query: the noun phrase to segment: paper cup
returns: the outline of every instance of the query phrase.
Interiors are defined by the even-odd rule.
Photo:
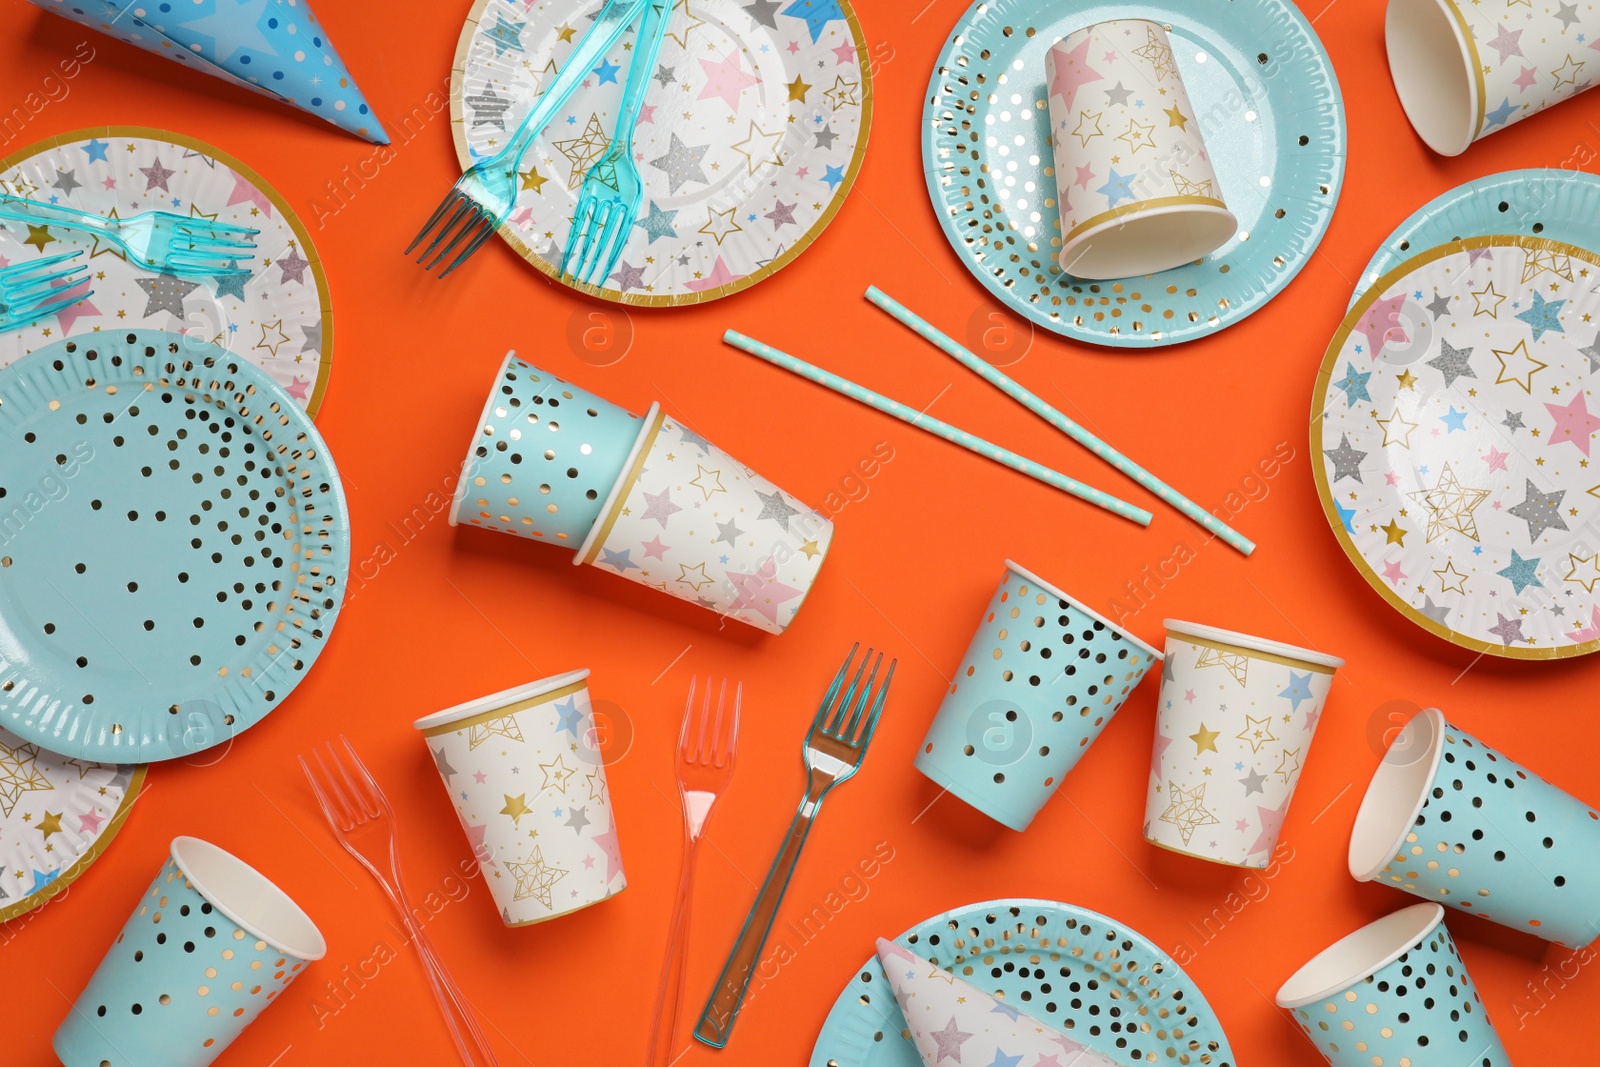
[[[1442,919],[1445,912],[1436,904],[1419,904],[1392,913],[1343,938],[1305,964],[1277,991],[1276,1003],[1289,1011],[1324,1057],[1336,1067],[1508,1067],[1510,1062]]]
[[[506,926],[534,924],[587,907],[619,893],[627,885],[587,683],[588,669],[558,675],[462,704],[417,720],[413,725],[422,733]]]
[[[1356,817],[1349,850],[1349,871],[1357,880],[1376,881],[1572,947],[1588,945],[1600,932],[1600,813],[1445,721],[1437,708],[1418,713],[1394,739],[1369,786]]]
[[[742,464],[676,420],[652,409],[625,468],[591,533],[573,560],[619,575],[771,633],[781,633],[794,618],[815,579],[833,539],[833,523]]]
[[[64,1067],[201,1067],[211,1063],[310,963],[323,957],[327,949],[321,933],[301,909],[266,877],[219,847],[192,837],[178,837],[172,843],[170,856],[54,1036],[53,1048]]]
[[[1010,560],[916,757],[915,767],[943,788],[998,822],[1018,831],[1026,828],[1161,653]]]
[[[1064,272],[1085,279],[1125,278],[1170,269],[1203,257],[1232,238],[1238,222],[1226,206],[1204,144],[1199,121],[1179,74],[1165,27],[1143,19],[1125,19],[1090,25],[1058,41],[1046,54],[1046,76],[1061,243],[1057,263]]]
[[[506,356],[473,434],[450,514],[451,525],[467,524],[576,547],[592,528],[609,490],[621,475],[631,447],[639,435],[641,420],[626,410],[516,358],[514,351]]]
[[[1445,155],[1460,155],[1471,143],[1593,86],[1600,57],[1594,51],[1600,36],[1600,8],[1591,3],[1549,3],[1459,4],[1454,0],[1389,0],[1384,24],[1390,72],[1403,108],[1413,127],[1431,149]]]
[[[1169,618],[1155,741],[1151,760],[1144,837],[1154,845],[1200,858],[1242,867],[1263,868],[1268,865],[1337,668],[1343,660],[1299,647]]]

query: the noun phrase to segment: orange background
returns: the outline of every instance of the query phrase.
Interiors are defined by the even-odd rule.
[[[1265,310],[1211,339],[1145,353],[1102,351],[1011,323],[1010,372],[1209,507],[1219,507],[1285,441],[1294,455],[1236,519],[1262,547],[1248,560],[1195,528],[860,299],[875,282],[959,337],[996,307],[947,247],[924,192],[919,143],[921,101],[933,60],[966,0],[861,1],[861,21],[878,66],[873,144],[856,188],[819,243],[773,279],[710,306],[624,314],[553,286],[497,241],[442,284],[400,254],[459,170],[441,114],[318,228],[333,183],[374,149],[319,122],[104,38],[64,100],[50,103],[4,151],[75,128],[118,123],[167,128],[209,141],[257,169],[303,215],[326,265],[335,305],[334,373],[319,420],[349,491],[358,574],[327,650],[302,687],[230,749],[156,767],[120,838],[67,895],[0,929],[7,1063],[47,1064],[50,1037],[177,833],[208,837],[271,874],[321,924],[331,949],[221,1060],[226,1064],[453,1063],[455,1054],[386,901],[325,828],[293,756],[341,732],[349,735],[396,803],[412,892],[439,889],[469,851],[411,719],[453,703],[558,671],[589,665],[594,698],[614,705],[619,757],[609,770],[630,888],[610,902],[542,926],[506,931],[478,879],[429,926],[437,945],[486,1021],[503,1065],[641,1061],[679,865],[680,827],[671,752],[691,675],[742,678],[746,713],[737,774],[713,820],[699,875],[679,1062],[803,1065],[834,996],[883,935],[950,907],[1007,895],[1058,898],[1110,914],[1189,962],[1244,1065],[1323,1062],[1270,998],[1286,975],[1333,939],[1414,899],[1346,874],[1348,829],[1392,714],[1436,703],[1459,725],[1594,802],[1593,662],[1525,663],[1478,656],[1430,637],[1387,608],[1341,555],[1315,497],[1306,449],[1312,375],[1363,265],[1389,229],[1437,193],[1494,170],[1595,159],[1600,91],[1510,128],[1453,160],[1430,155],[1404,122],[1383,61],[1381,0],[1337,0],[1313,15],[1343,87],[1351,156],[1330,232],[1303,273]],[[1025,835],[998,828],[915,773],[910,760],[1008,554],[1100,609],[1183,542],[1196,554],[1130,622],[1134,632],[1159,643],[1163,616],[1189,617],[1346,656],[1283,834],[1293,856],[1270,879],[1161,852],[1140,839],[1157,680],[1147,680]],[[814,506],[846,499],[844,485],[881,440],[896,454],[839,512],[833,554],[792,630],[776,639],[584,567],[553,548],[433,521],[405,536],[398,523],[454,475],[497,363],[508,349],[638,412],[655,400]],[[826,803],[779,922],[817,907],[883,841],[894,858],[788,961],[746,1007],[725,1053],[691,1043],[687,1034],[804,787],[798,748],[818,697],[853,640],[890,650],[901,666],[866,768]],[[1451,911],[1449,922],[1514,1062],[1590,1059],[1600,984],[1574,953]],[[465,2],[322,3],[323,22],[389,130],[447,80]],[[1156,511],[1146,531],[759,363],[718,342],[734,326],[964,426]],[[6,0],[0,100],[8,111],[89,34],[14,0]],[[324,988],[383,944],[398,954],[341,1007]],[[574,342],[597,313],[631,343],[620,361]],[[1233,891],[1238,912],[1206,940],[1196,929]]]

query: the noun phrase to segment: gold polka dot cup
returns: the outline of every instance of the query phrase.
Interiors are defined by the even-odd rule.
[[[1600,812],[1445,721],[1441,711],[1432,708],[1418,713],[1394,738],[1366,792],[1358,812],[1349,848],[1349,870],[1357,880],[1376,881],[1572,948],[1588,945],[1600,932]]]
[[[1594,42],[1600,39],[1600,5],[1588,0],[1574,2],[1511,0],[1481,3],[1452,0],[1390,0],[1386,10],[1385,37],[1391,74],[1404,111],[1418,134],[1431,149],[1449,157],[1464,152],[1472,143],[1594,86],[1600,66]]]
[[[1336,671],[1344,661],[1315,651],[1209,626],[1169,619],[1156,731],[1149,772],[1144,836],[1149,842],[1169,850],[1224,864],[1259,869],[1269,865]]]
[[[622,476],[573,562],[618,575],[773,634],[784,632],[810,591],[830,547],[835,529],[829,519],[744,465],[681,422],[652,408]]]
[[[1334,1067],[1510,1067],[1510,1062],[1443,921],[1444,909],[1436,904],[1417,904],[1384,917],[1339,940],[1303,966],[1277,991],[1276,1004],[1288,1010],[1313,1044]]]
[[[576,548],[592,527],[640,432],[640,417],[516,357],[514,352],[506,355],[474,432],[450,513],[451,525],[471,525]]]
[[[600,745],[603,726],[596,717],[586,683],[588,669],[547,678],[447,709],[416,721],[480,866],[480,870],[506,926],[523,926],[560,916],[608,899],[627,886]]]
[[[950,793],[1015,831],[1026,828],[1162,654],[1014,562],[1007,561],[1005,571],[914,761],[917,769]]]
[[[1205,146],[1196,112],[1188,97],[1164,26],[1140,18],[1091,24],[1059,41],[1046,52],[1046,93],[1051,125],[1056,205],[1060,216],[1058,266],[1068,274],[1085,279],[1114,279],[1150,274],[1197,260],[1225,244],[1237,231],[1237,220],[1227,208]],[[992,143],[990,148],[1003,156],[1022,147]]]
[[[198,1067],[211,1063],[313,961],[322,958],[327,949],[321,933],[301,909],[266,877],[219,847],[192,837],[178,837],[172,843],[170,856],[54,1036],[54,1050],[64,1067]]]

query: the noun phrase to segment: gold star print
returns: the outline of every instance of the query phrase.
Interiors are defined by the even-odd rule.
[[[610,140],[606,136],[597,114],[593,111],[581,135],[575,138],[553,142],[553,146],[569,159],[572,165],[569,174],[568,189],[576,189],[581,184],[589,168],[604,155],[610,145]]]
[[[1501,365],[1495,384],[1516,383],[1527,393],[1531,395],[1532,377],[1539,371],[1546,368],[1547,364],[1531,356],[1527,351],[1525,340],[1520,340],[1512,350],[1490,349]],[[1513,367],[1517,368],[1513,374]]]
[[[46,245],[58,241],[49,233],[48,226],[34,226],[28,223],[27,227],[29,235],[24,244],[36,247],[43,254]]]
[[[589,789],[589,802],[595,802],[604,803],[606,799],[607,782],[600,770],[596,770],[584,777]]]
[[[0,180],[0,192],[5,192],[15,196],[31,199],[34,193],[39,190],[39,186],[24,176],[20,175],[12,179]]]
[[[1159,82],[1163,82],[1169,76],[1176,77],[1178,73],[1172,52],[1167,42],[1158,35],[1154,26],[1149,26],[1147,30],[1147,43],[1133,52],[1151,64]]]
[[[1579,75],[1586,64],[1582,61],[1575,61],[1569,52],[1562,65],[1549,72],[1554,78],[1552,88],[1558,88],[1564,85],[1575,85]]]
[[[795,81],[787,84],[788,94],[788,101],[797,101],[805,104],[807,91],[813,87],[807,83],[797,74]]]
[[[1439,579],[1441,583],[1441,592],[1448,592],[1465,593],[1468,576],[1453,567],[1453,561],[1447,560],[1446,568],[1432,571]]]
[[[673,13],[682,12],[681,17],[674,17],[669,19],[668,26],[676,25],[681,27],[681,32],[668,29],[666,36],[676,41],[682,49],[688,50],[688,39],[692,30],[696,27],[704,24],[704,20],[691,12],[688,5],[688,0],[677,0],[672,9]],[[685,85],[686,91],[689,86]]]
[[[1085,146],[1093,139],[1103,134],[1100,125],[1100,119],[1103,113],[1091,113],[1085,110],[1080,113],[1080,118],[1076,128],[1072,131],[1072,135],[1080,137],[1081,146]],[[1089,128],[1092,122],[1092,129]]]
[[[1563,580],[1582,585],[1586,592],[1593,593],[1595,585],[1600,582],[1600,551],[1586,557],[1569,552],[1569,569]],[[1580,573],[1580,565],[1585,565],[1582,573]]]
[[[575,28],[564,23],[557,29],[558,40],[562,42],[571,42],[576,32]]]
[[[1246,727],[1235,738],[1251,745],[1252,752],[1259,752],[1262,745],[1279,740],[1271,732],[1271,716],[1258,719],[1252,716],[1246,715]]]
[[[520,900],[532,897],[547,909],[552,907],[552,889],[557,882],[568,874],[567,870],[545,863],[541,848],[536,846],[526,863],[510,862],[506,864],[507,870],[517,881],[513,900]]]
[[[542,196],[542,187],[549,179],[545,176],[540,175],[536,166],[527,171],[520,174],[521,180],[521,190],[531,190]]]
[[[1169,119],[1169,127],[1177,127],[1185,131],[1188,117],[1183,115],[1180,109],[1176,105],[1171,108],[1164,110]]]
[[[848,81],[841,76],[836,76],[834,85],[824,92],[824,96],[832,110],[838,111],[847,106],[855,106],[860,102],[857,93],[860,83]]]
[[[779,167],[785,164],[777,150],[784,136],[783,131],[769,132],[764,130],[754,121],[750,121],[747,136],[743,141],[733,143],[730,147],[746,157],[748,173],[753,175],[761,166],[770,163]]]
[[[499,736],[523,743],[524,738],[517,720],[513,715],[496,719],[471,725],[468,730],[469,738],[469,751],[474,750],[493,736]]]
[[[1572,263],[1570,257],[1560,254],[1553,249],[1529,250],[1524,263],[1521,281],[1525,284],[1542,272],[1549,272],[1567,281],[1573,281]]]
[[[708,470],[697,463],[697,476],[687,483],[700,490],[707,501],[716,493],[727,492],[720,479],[720,470]]]
[[[1245,656],[1207,647],[1200,654],[1196,662],[1197,669],[1218,666],[1223,666],[1241,687],[1247,685],[1248,660]]]
[[[815,539],[804,541],[798,550],[804,553],[808,558],[815,558],[820,552],[820,547]]]
[[[739,206],[735,205],[723,212],[719,212],[714,209],[708,207],[708,218],[706,224],[697,231],[715,238],[716,243],[720,246],[724,239],[731,234],[742,230],[742,227],[732,219]]]
[[[1407,493],[1409,497],[1425,507],[1430,514],[1424,539],[1430,542],[1442,531],[1448,529],[1462,534],[1474,541],[1480,540],[1473,513],[1490,494],[1490,490],[1470,488],[1462,485],[1447,462],[1433,488]]]
[[[1220,735],[1219,731],[1208,730],[1202,722],[1197,733],[1187,736],[1197,744],[1197,756],[1207,750],[1218,752],[1215,742]]]
[[[50,813],[47,809],[44,816],[35,828],[40,831],[45,842],[53,834],[62,832],[60,821],[64,813]]]
[[[576,770],[567,767],[562,756],[558,754],[555,760],[549,763],[538,764],[544,776],[543,790],[548,791],[554,788],[564,793],[566,781],[576,774]]]
[[[1209,179],[1197,182],[1189,179],[1175,170],[1168,170],[1178,195],[1198,196],[1210,198],[1215,198],[1213,184]]]
[[[1171,802],[1166,810],[1159,816],[1160,820],[1177,827],[1183,843],[1187,845],[1194,830],[1200,826],[1217,824],[1218,820],[1203,804],[1206,785],[1202,783],[1191,792],[1175,785],[1170,787]]]
[[[1387,447],[1393,444],[1409,449],[1411,433],[1417,429],[1419,424],[1406,421],[1397,408],[1389,419],[1375,419],[1379,426],[1383,428],[1383,436],[1382,446]],[[1392,433],[1390,426],[1396,426]]]
[[[1386,535],[1386,544],[1398,544],[1404,547],[1403,537],[1411,531],[1401,528],[1396,520],[1391,520],[1390,523],[1381,528]]]
[[[282,319],[261,325],[262,334],[261,339],[253,348],[268,350],[272,356],[276,357],[281,346],[289,342],[290,338],[282,329]],[[276,334],[275,339],[271,334]]]
[[[705,585],[715,580],[705,572],[705,564],[701,562],[691,567],[685,564],[680,563],[680,575],[677,581],[690,586],[696,593]]]
[[[1156,147],[1153,134],[1154,124],[1142,124],[1130,117],[1128,129],[1116,138],[1128,144],[1130,149],[1130,154],[1135,154],[1143,147]]]
[[[1497,318],[1498,308],[1507,297],[1497,293],[1491,281],[1484,290],[1471,292],[1475,302],[1474,317],[1486,314],[1493,318]]]
[[[50,790],[56,788],[49,779],[36,765],[41,749],[36,745],[24,743],[12,748],[0,742],[0,814],[9,817],[23,792]]]
[[[1284,783],[1290,782],[1294,773],[1300,768],[1299,748],[1283,752],[1279,765],[1272,773],[1281,775]]]
[[[1406,389],[1412,389],[1418,378],[1407,370],[1396,376],[1399,388]]]
[[[505,801],[505,806],[499,813],[511,817],[515,825],[519,826],[521,816],[531,814],[532,809],[526,804],[526,792],[514,797],[508,794],[503,794]]]

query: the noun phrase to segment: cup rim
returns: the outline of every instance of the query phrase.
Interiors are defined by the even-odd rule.
[[[198,837],[182,835],[174,838],[170,847],[170,856],[175,864],[200,895],[226,917],[251,935],[283,953],[308,962],[320,960],[327,952],[326,940],[314,922],[294,900],[273,882],[250,865],[219,846]],[[248,920],[231,906],[219,899],[217,894],[208,890],[182,853],[196,848],[209,850],[218,861],[237,866],[240,876],[258,883],[258,892],[281,899],[293,916],[304,922],[315,939],[315,947],[295,947],[288,943],[292,939],[273,936]]]
[[[495,383],[499,382],[506,372],[510,362],[516,358],[516,349],[510,349],[500,363],[491,382],[491,387],[473,429],[472,437],[469,441],[468,448],[461,465],[447,520],[451,527],[459,526],[459,512],[466,498],[466,489],[468,482],[467,471],[473,462],[476,443],[482,427],[487,420],[495,401],[496,395]]]
[[[1372,881],[1391,862],[1391,858],[1402,846],[1429,798],[1429,788],[1435,780],[1443,756],[1446,720],[1438,708],[1426,708],[1414,715],[1390,743],[1364,794],[1353,825],[1347,855],[1347,865],[1352,877],[1359,881]],[[1391,772],[1395,774],[1419,766],[1420,762],[1401,767],[1388,763],[1388,755],[1406,732],[1424,718],[1432,722],[1434,729],[1431,751],[1426,761],[1426,775],[1419,780],[1415,798],[1405,819],[1397,823],[1397,829],[1385,851],[1380,854],[1370,850],[1378,859],[1367,864],[1358,864],[1358,841],[1364,829],[1381,829],[1381,822],[1392,808],[1382,793]]]
[[[525,701],[587,679],[591,672],[588,667],[550,676],[461,703],[416,719],[413,724],[414,728],[424,732],[454,723],[494,709]]]
[[[1164,661],[1164,653],[1098,612],[1088,607],[1076,598],[1069,595],[1054,584],[1041,578],[1034,572],[1008,558],[1004,561],[1007,569],[1025,578],[1046,590],[1060,600],[1066,601],[1076,609],[1111,628],[1128,640],[1151,654],[1156,662]]]
[[[1368,923],[1341,938],[1314,956],[1286,980],[1277,992],[1275,999],[1278,1006],[1287,1009],[1301,1008],[1326,999],[1359,983],[1382,970],[1410,950],[1413,945],[1426,938],[1442,923],[1445,912],[1443,906],[1435,902],[1423,902],[1406,907]],[[1420,920],[1425,912],[1429,917],[1421,928],[1401,939],[1375,963],[1363,964],[1345,978],[1329,983],[1321,983],[1313,994],[1292,995],[1291,989],[1313,968],[1331,963],[1335,953],[1356,949],[1364,935],[1374,936],[1379,932],[1373,929],[1391,923],[1403,930],[1414,930],[1414,924],[1397,917],[1408,916],[1413,920]],[[1334,973],[1345,973],[1343,968]]]
[[[1147,198],[1107,212],[1098,220],[1085,225],[1064,240],[1055,260],[1060,269],[1074,277],[1086,280],[1110,280],[1127,277],[1145,277],[1201,259],[1225,245],[1237,234],[1239,226],[1237,218],[1220,198],[1185,194],[1173,196]],[[1167,254],[1146,256],[1137,266],[1168,262],[1169,266],[1151,266],[1147,269],[1090,270],[1086,268],[1081,255],[1089,244],[1109,231],[1120,230],[1131,223],[1166,219],[1178,215],[1206,216],[1231,223],[1230,231],[1218,241],[1198,241],[1178,252],[1168,250]]]
[[[1409,123],[1420,139],[1434,152],[1451,158],[1463,153],[1483,135],[1483,110],[1487,103],[1481,92],[1481,73],[1477,73],[1478,44],[1466,23],[1464,14],[1454,0],[1388,0],[1385,11],[1384,30],[1386,60],[1395,92]],[[1467,119],[1464,138],[1442,139],[1437,128],[1424,129],[1413,117],[1414,107],[1418,102],[1412,92],[1413,83],[1399,75],[1402,66],[1397,61],[1396,49],[1391,48],[1392,37],[1398,36],[1397,22],[1403,5],[1408,3],[1440,15],[1449,29],[1461,66],[1455,73],[1461,75],[1465,84]]]
[[[1202,624],[1169,618],[1162,621],[1170,636],[1188,636],[1221,643],[1235,645],[1247,650],[1299,660],[1311,665],[1337,669],[1345,665],[1345,661],[1341,658],[1302,647]]]
[[[630,487],[635,478],[635,467],[640,460],[647,439],[653,439],[659,428],[657,416],[662,412],[659,402],[653,401],[641,421],[641,428],[623,463],[622,470],[603,502],[594,522],[582,542],[575,551],[572,561],[575,566],[585,562],[624,490],[625,483]],[[664,425],[664,417],[660,421]]]

